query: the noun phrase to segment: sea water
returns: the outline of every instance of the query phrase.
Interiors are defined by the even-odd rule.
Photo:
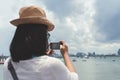
[[[3,80],[3,66],[4,65],[0,64],[0,80]]]
[[[109,57],[105,58],[97,58],[83,59],[77,59],[76,63],[75,61],[74,64],[77,70],[76,71],[78,72],[80,79],[81,80],[120,80],[120,58],[112,57]]]
[[[99,58],[91,58],[87,59],[83,58],[71,58],[72,60],[74,59],[74,62],[73,63],[79,76],[80,80],[120,80],[120,57],[109,57],[105,58],[101,57],[103,58],[97,57]],[[0,80],[3,80],[3,65],[0,65]]]

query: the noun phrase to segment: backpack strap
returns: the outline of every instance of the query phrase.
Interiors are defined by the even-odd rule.
[[[8,63],[8,69],[10,72],[14,80],[19,80],[17,76],[16,72],[12,64],[11,59],[10,59]]]

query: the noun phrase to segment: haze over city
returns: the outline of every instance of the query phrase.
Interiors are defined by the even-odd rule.
[[[120,35],[119,37],[120,31],[120,4],[119,6],[120,1],[118,0],[2,0],[0,4],[0,54],[9,55],[9,46],[12,39],[13,38],[16,27],[15,27],[8,22],[14,19],[19,18],[19,9],[24,6],[29,5],[36,5],[42,7],[45,11],[49,20],[55,24],[55,28],[51,33],[50,31],[51,36],[49,41],[53,41],[56,42],[62,40],[63,40],[67,43],[69,47],[70,53],[85,52],[85,53],[90,52],[96,52],[96,54],[102,54],[117,53],[117,52],[120,47]]]

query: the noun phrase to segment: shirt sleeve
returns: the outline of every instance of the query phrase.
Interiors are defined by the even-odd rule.
[[[55,60],[54,60],[51,62],[50,69],[52,75],[54,76],[55,80],[79,80],[78,75],[76,72],[70,72],[66,66],[65,66],[63,62],[57,59]]]

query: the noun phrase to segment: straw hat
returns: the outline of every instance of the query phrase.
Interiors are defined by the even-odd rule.
[[[15,26],[18,26],[20,24],[26,24],[30,23],[37,24],[44,24],[48,26],[48,31],[52,31],[54,29],[54,25],[46,18],[46,14],[44,10],[39,7],[35,6],[29,6],[21,8],[19,14],[19,18],[11,21],[9,22]]]

